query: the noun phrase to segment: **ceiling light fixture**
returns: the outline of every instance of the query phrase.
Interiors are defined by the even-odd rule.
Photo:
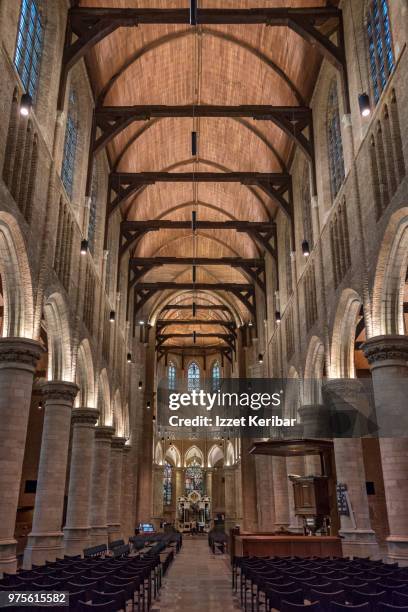
[[[258,362],[259,364],[263,364],[263,355],[260,353],[258,356]]]
[[[132,363],[132,357],[131,353],[128,353],[127,356],[127,363]]]
[[[30,94],[29,93],[25,93],[21,96],[20,105],[20,114],[25,117],[29,115],[31,112],[33,104],[32,98]]]
[[[141,381],[139,381],[138,385],[138,389],[141,390],[142,390],[143,386],[143,382]]]
[[[110,311],[109,320],[111,323],[115,322],[116,314],[115,316],[115,311],[111,310],[113,311]]]
[[[280,311],[276,311],[275,314],[275,318],[277,324],[278,322],[278,325],[281,321],[281,316]]]

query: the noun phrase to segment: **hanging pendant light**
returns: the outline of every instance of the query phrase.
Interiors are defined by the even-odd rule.
[[[194,26],[197,25],[197,0],[190,0],[190,25]]]
[[[260,353],[258,356],[258,362],[259,364],[263,364],[263,355]]]
[[[281,316],[280,311],[275,311],[275,320],[277,324],[278,322],[278,325],[281,321]]]
[[[112,323],[116,322],[115,321],[116,315],[115,316],[115,311],[111,310],[113,311],[110,311],[109,321]]]
[[[142,390],[143,386],[143,382],[141,381],[139,381],[138,385],[138,389],[141,390]]]
[[[127,363],[131,363],[132,361],[132,357],[131,353],[128,353],[127,356]]]
[[[196,131],[192,131],[191,136],[191,153],[194,158],[197,154],[198,149],[197,146],[197,133]]]
[[[370,115],[371,111],[370,99],[368,94],[366,93],[361,93],[363,94],[359,94],[358,100],[360,112],[362,117],[367,117]]]

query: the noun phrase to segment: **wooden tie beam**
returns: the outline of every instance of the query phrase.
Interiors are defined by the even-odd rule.
[[[233,365],[232,349],[228,346],[223,344],[217,345],[198,346],[193,344],[194,345],[171,345],[157,348],[158,362],[165,356],[167,360],[168,353],[180,353],[183,363],[185,357],[192,356],[201,355],[205,358],[209,351],[221,354],[222,362],[222,367],[224,364],[224,356]],[[184,365],[182,362],[182,367],[184,370]]]
[[[162,105],[151,105],[147,106],[105,107],[98,107],[94,110],[87,178],[87,195],[90,196],[94,156],[107,146],[109,142],[135,121],[148,121],[154,118],[179,117],[212,117],[249,118],[262,121],[271,121],[299,146],[311,164],[312,170],[312,195],[316,195],[316,174],[312,109],[303,106],[283,107],[265,105],[216,106],[206,105],[166,106]],[[307,134],[304,133],[307,127]]]
[[[218,292],[220,291],[232,293],[247,309],[255,320],[256,315],[255,296],[255,290],[253,284],[227,283],[188,283],[166,282],[158,282],[154,283],[139,283],[134,286],[134,325],[136,315],[151,297],[153,297],[157,292],[171,290],[202,291],[213,291]]]
[[[276,247],[276,224],[273,222],[255,222],[235,220],[218,221],[198,220],[195,224],[195,230],[201,230],[211,229],[218,230],[233,230],[246,233],[254,239],[259,245],[270,253],[277,263],[278,259]],[[125,253],[135,245],[138,240],[148,232],[163,230],[176,230],[191,229],[192,225],[191,221],[177,221],[160,219],[162,220],[138,221],[122,221],[120,228],[119,263]],[[269,244],[272,238],[274,238],[274,245]]]
[[[204,304],[205,305],[196,304],[196,310],[210,310],[217,311],[230,312],[230,308],[228,306],[221,304],[216,304],[212,305]],[[172,310],[192,310],[192,304],[166,304],[161,308],[161,312]]]
[[[236,347],[236,338],[232,334],[218,333],[217,332],[211,333],[198,333],[198,331],[195,335],[196,338],[215,338],[223,340],[227,345],[235,351]],[[190,333],[171,333],[167,334],[157,333],[156,336],[156,349],[161,348],[167,340],[177,338],[192,338],[194,334]]]
[[[174,183],[190,182],[195,183],[237,183],[259,187],[269,197],[275,201],[288,217],[294,226],[293,211],[292,182],[291,175],[286,173],[233,172],[186,172],[182,173],[168,172],[148,172],[134,173],[112,172],[109,178],[106,223],[108,224],[109,218],[127,198],[135,195],[148,185],[153,185],[159,182]],[[107,228],[105,234],[105,245],[107,236]]]
[[[342,11],[335,6],[292,8],[285,7],[273,8],[227,9],[202,8],[198,10],[197,25],[266,25],[272,27],[287,27],[291,29],[319,51],[341,74],[344,84],[346,113],[350,112],[344,38]],[[148,24],[159,25],[171,24],[188,25],[190,21],[190,11],[184,8],[166,9],[138,8],[102,8],[74,6],[68,11],[68,15],[58,100],[58,107],[61,111],[64,104],[68,72],[92,48],[99,42],[121,27],[135,27]],[[338,35],[336,42],[331,39],[332,32],[337,29]],[[328,23],[329,27],[324,26]]]
[[[263,259],[246,259],[235,257],[210,258],[202,257],[193,258],[191,257],[158,257],[150,258],[136,257],[129,259],[129,272],[128,289],[129,293],[134,286],[146,273],[155,268],[167,265],[200,266],[229,266],[242,269],[259,287],[265,293],[265,263]]]
[[[224,327],[230,331],[230,333],[236,335],[235,331],[237,327],[235,321],[230,320],[214,319],[159,319],[156,323],[156,329],[160,331],[169,326],[175,325],[182,326],[217,326]],[[192,305],[189,305],[190,310]]]

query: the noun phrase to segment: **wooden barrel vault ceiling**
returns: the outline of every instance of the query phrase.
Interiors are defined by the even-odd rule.
[[[119,28],[88,50],[85,57],[97,103],[102,106],[167,105],[244,105],[308,106],[322,58],[316,49],[290,28],[262,25],[144,25]],[[132,123],[111,140],[107,146],[111,167],[118,172],[130,173],[163,171],[176,172],[248,172],[279,173],[290,164],[293,153],[293,141],[271,121],[256,121],[250,118],[165,117]],[[159,182],[148,186],[121,203],[122,218],[133,221],[166,220],[191,222],[193,209],[198,220],[271,222],[277,214],[277,205],[260,187],[231,183]],[[176,289],[153,294],[142,310],[144,316],[184,321],[166,326],[161,333],[178,335],[165,340],[164,345],[191,346],[192,342],[188,335],[197,332],[196,347],[225,346],[224,338],[210,335],[229,332],[215,321],[247,322],[252,318],[244,304],[234,293],[223,291]],[[139,258],[167,257],[228,258],[260,259],[265,251],[251,235],[233,230],[197,229],[193,240],[192,228],[184,229],[165,229],[144,234],[132,248],[131,256]],[[200,0],[197,8],[245,9],[283,7],[326,7],[325,0]],[[196,268],[197,283],[253,283],[244,268],[227,265],[201,265]],[[143,8],[155,9],[190,8],[187,0],[82,0],[78,7]],[[192,265],[170,264],[150,268],[140,280],[144,283],[171,282],[189,283],[192,279]],[[208,307],[197,311],[195,319],[206,322],[213,320],[215,325],[195,323],[191,309],[185,307],[193,302]],[[198,154],[192,157],[191,132],[197,132]],[[207,308],[214,305],[229,305],[230,310]],[[175,309],[159,311],[164,304],[173,304]]]

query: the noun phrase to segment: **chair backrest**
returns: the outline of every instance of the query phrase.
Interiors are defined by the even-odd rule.
[[[385,591],[383,591],[376,593],[367,593],[356,590],[353,591],[353,604],[360,604],[368,602],[373,606],[380,602],[384,602],[388,596]]]
[[[396,592],[398,591],[393,591],[392,596],[392,603],[393,605],[404,606],[408,606],[408,595],[404,593]]]
[[[348,605],[334,602],[330,606],[330,612],[349,612],[355,610],[356,612],[360,612],[367,611],[371,612],[371,606],[369,603],[365,603],[356,605]]]
[[[408,612],[408,606],[405,605],[401,606],[397,606],[392,604],[384,603],[379,603],[377,607],[377,611],[380,612]]]
[[[299,612],[303,611],[308,612],[321,612],[321,607],[319,602],[313,602],[310,604],[297,604],[286,601],[282,601],[280,611],[283,612]]]
[[[78,601],[76,608],[76,612],[88,612],[91,610],[102,612],[116,612],[117,608],[117,605],[115,601],[111,601],[100,604],[92,604],[81,601]]]
[[[332,602],[341,603],[345,603],[345,592],[342,590],[335,592],[322,592],[312,589],[311,592],[311,598],[315,601],[319,601],[321,605],[324,604],[328,607]]]

